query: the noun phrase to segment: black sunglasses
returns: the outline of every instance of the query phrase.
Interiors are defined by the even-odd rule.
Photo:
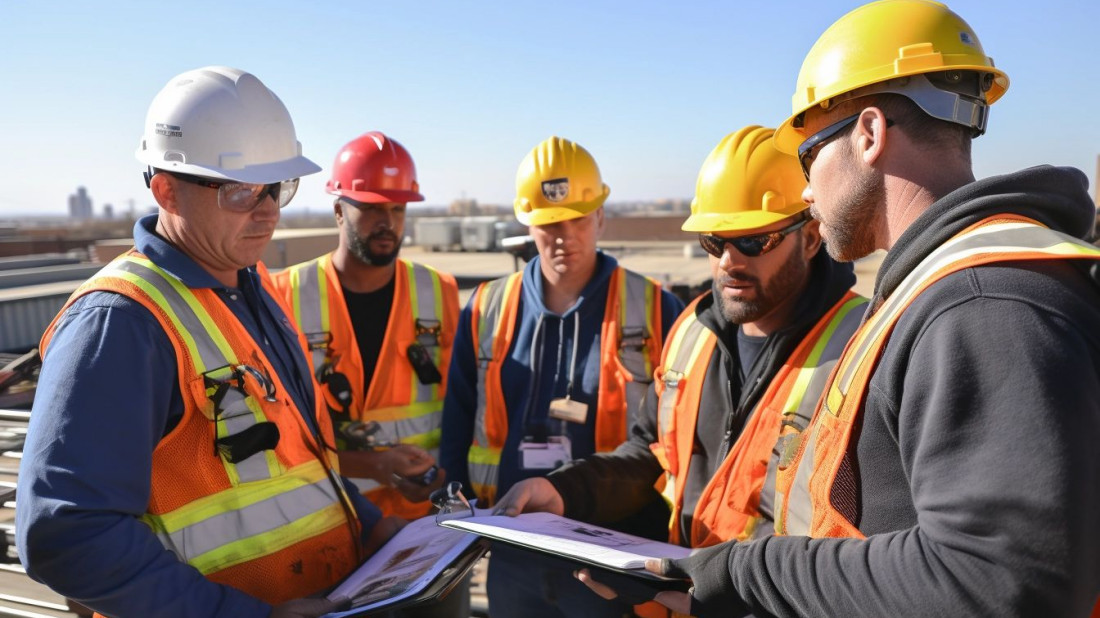
[[[770,252],[780,245],[785,236],[803,227],[811,218],[804,217],[787,227],[776,231],[753,235],[733,237],[725,237],[712,234],[699,234],[699,243],[708,254],[721,259],[726,244],[730,244],[746,257],[756,257]]]
[[[809,170],[812,165],[818,151],[828,140],[836,136],[856,122],[861,113],[857,113],[830,125],[806,139],[798,148],[798,159],[805,178],[809,181]],[[886,128],[893,126],[894,122],[886,118]]]

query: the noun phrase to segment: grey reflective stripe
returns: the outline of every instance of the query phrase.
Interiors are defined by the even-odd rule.
[[[156,289],[164,298],[168,304],[168,308],[178,320],[185,332],[180,336],[190,336],[198,353],[200,358],[194,359],[196,363],[195,370],[200,375],[210,370],[226,366],[231,364],[214,340],[210,337],[204,324],[192,307],[166,279],[171,276],[158,269],[153,269],[135,261],[127,259],[115,262],[102,270],[98,276],[112,276],[112,269],[136,275]]]
[[[390,421],[378,421],[380,428],[375,437],[383,442],[401,442],[408,438],[427,434],[440,428],[442,416],[442,402],[438,401],[438,410],[432,412]]]
[[[856,309],[867,306],[868,300],[862,297],[850,299],[841,307],[831,321],[835,325],[819,357],[810,379],[796,409],[783,414],[783,424],[793,426],[796,432],[781,435],[772,451],[759,499],[758,510],[769,521],[775,520],[776,500],[776,483],[779,464],[786,449],[797,447],[789,443],[798,439],[811,422],[818,403],[828,385],[828,380],[849,339],[844,333],[854,333],[862,317],[862,312]],[[753,532],[753,538],[770,535],[774,530],[773,526],[758,525]]]
[[[892,316],[899,311],[919,291],[922,284],[932,275],[951,263],[977,255],[994,252],[1002,253],[1042,251],[1063,243],[1085,247],[1091,252],[1096,248],[1068,235],[1035,225],[1022,223],[1009,223],[985,226],[950,240],[936,249],[920,262],[904,279],[879,310],[873,319],[872,332],[862,339],[860,347],[852,351],[852,357],[856,362],[848,363],[838,381],[838,387],[842,395],[847,395],[856,371],[865,358],[868,349],[883,330],[893,324]]]
[[[495,464],[488,464],[471,461],[468,461],[468,474],[472,484],[486,488],[490,487],[495,488],[498,483],[499,466]],[[478,505],[485,507],[490,505]]]
[[[443,322],[443,311],[441,299],[437,298],[436,291],[437,274],[421,264],[410,263],[411,267],[409,289],[415,293],[415,304],[412,305],[414,328],[422,326],[439,329]],[[418,342],[426,348],[432,356],[434,363],[438,366],[441,361],[441,350],[438,337],[435,333],[418,333],[416,337]],[[437,385],[421,383],[419,379],[414,379],[416,390],[415,401],[428,402],[436,398]]]
[[[619,354],[622,365],[631,374],[632,380],[627,382],[625,387],[626,413],[626,430],[628,434],[639,413],[641,403],[652,380],[652,371],[647,369],[649,357],[647,353],[650,346],[655,344],[648,322],[650,311],[650,305],[647,301],[647,289],[652,285],[647,278],[632,271],[622,269],[625,280],[625,294],[620,298],[622,319],[620,325],[620,337]],[[660,298],[654,295],[653,302],[660,302]]]
[[[321,511],[339,500],[328,477],[238,509],[222,512],[170,533],[158,532],[157,535],[165,547],[174,553],[183,561],[188,562],[206,553],[236,541],[269,532]]]
[[[310,344],[311,362],[315,373],[320,370],[325,361],[329,339],[329,334],[324,328],[322,311],[328,309],[321,306],[320,289],[323,273],[322,260],[318,259],[293,267],[299,276],[297,316],[299,326]]]
[[[687,374],[692,354],[701,336],[705,336],[711,332],[693,314],[678,326],[678,330],[685,329],[682,336],[675,334],[670,334],[670,341],[679,341],[672,363],[665,367],[664,376],[665,387],[660,396],[658,403],[658,425],[662,433],[667,433],[671,426],[675,413],[675,406],[679,389],[680,383]]]
[[[480,316],[477,335],[478,373],[477,392],[478,400],[475,418],[475,428],[474,437],[477,444],[489,448],[486,426],[486,397],[485,384],[489,363],[494,360],[492,357],[493,345],[499,321],[504,310],[504,295],[509,277],[486,282],[481,298]],[[521,285],[521,280],[517,280],[515,285]]]
[[[807,438],[805,448],[796,471],[794,480],[790,489],[790,496],[777,495],[778,508],[783,509],[782,501],[787,500],[786,513],[783,519],[783,534],[795,536],[808,536],[811,530],[812,510],[812,503],[809,484],[813,471],[813,465],[815,450],[822,424],[816,423]]]
[[[172,276],[159,268],[150,268],[134,260],[128,259],[114,262],[114,268],[137,276],[157,290],[168,304],[167,310],[173,314],[186,332],[177,334],[182,337],[189,336],[201,358],[193,359],[196,363],[195,370],[197,374],[204,375],[212,370],[237,364],[227,359],[193,308],[167,279]],[[218,421],[224,421],[224,432],[221,427],[215,427],[216,437],[221,438],[234,435],[255,425],[259,421],[248,405],[245,394],[231,386],[226,391],[218,412]],[[271,478],[271,473],[263,450],[236,464],[231,463],[223,457],[223,464],[229,469],[235,469],[240,482],[246,482]],[[107,275],[112,273],[106,267],[101,273]]]

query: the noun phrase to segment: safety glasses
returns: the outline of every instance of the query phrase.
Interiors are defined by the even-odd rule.
[[[807,216],[781,230],[761,234],[735,237],[725,237],[712,234],[699,234],[699,243],[707,253],[721,259],[726,244],[730,244],[742,254],[747,257],[755,257],[766,254],[778,247],[786,236],[802,227],[810,220]]]
[[[806,139],[798,148],[798,157],[801,168],[807,180],[809,180],[809,170],[820,147],[824,145],[829,140],[850,126],[859,118],[861,114],[857,113],[830,125]]]
[[[265,198],[270,195],[280,209],[285,207],[295,195],[299,182],[297,178],[269,184],[254,184],[214,179],[175,172],[167,172],[172,176],[182,181],[217,190],[219,207],[227,211],[241,213],[250,212],[260,205]]]

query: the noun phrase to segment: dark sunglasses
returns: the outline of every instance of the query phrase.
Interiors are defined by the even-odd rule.
[[[730,244],[746,257],[756,257],[770,252],[780,245],[785,236],[803,227],[810,220],[809,216],[803,218],[789,226],[779,230],[755,235],[732,237],[725,237],[712,234],[699,234],[699,243],[707,253],[715,257],[721,258],[726,244]]]
[[[800,165],[806,179],[809,180],[809,172],[817,153],[828,140],[837,136],[843,131],[856,122],[861,114],[857,113],[830,125],[806,139],[798,148],[798,157]],[[886,118],[887,129],[895,124],[892,120]]]

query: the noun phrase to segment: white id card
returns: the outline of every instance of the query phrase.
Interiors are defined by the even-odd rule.
[[[549,405],[549,410],[548,414],[552,418],[580,424],[585,424],[587,417],[588,405],[584,403],[566,398],[559,398],[551,401]]]
[[[521,442],[519,447],[522,467],[529,470],[534,469],[554,469],[571,460],[571,444],[567,436],[550,436],[546,442]]]

